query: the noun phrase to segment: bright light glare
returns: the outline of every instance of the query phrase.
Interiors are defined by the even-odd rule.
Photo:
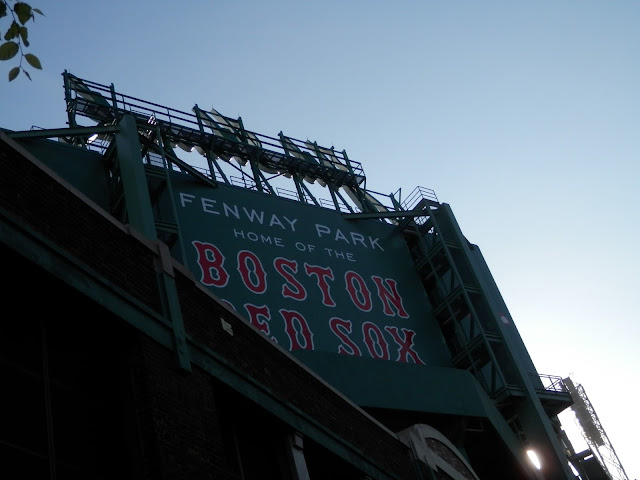
[[[574,464],[569,463],[569,466],[575,476],[578,477],[579,475],[579,473],[573,465]]]
[[[88,143],[92,143],[93,142],[98,138],[98,134],[96,133],[97,134],[93,134],[90,138],[89,136]]]
[[[534,450],[527,450],[527,454],[531,462],[532,462],[536,469],[540,470],[541,469],[541,465],[537,455]]]

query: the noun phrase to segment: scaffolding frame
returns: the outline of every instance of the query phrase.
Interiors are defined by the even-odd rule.
[[[596,413],[595,409],[589,399],[582,384],[575,384],[571,378],[565,378],[564,382],[568,389],[575,403],[571,407],[583,437],[589,447],[590,452],[583,452],[577,456],[583,458],[590,453],[597,458],[603,469],[611,480],[629,480],[629,479]]]

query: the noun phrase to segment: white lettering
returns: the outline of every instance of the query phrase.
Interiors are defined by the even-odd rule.
[[[342,233],[340,229],[337,229],[335,235],[335,241],[337,241],[341,240],[347,242],[345,243],[349,243],[349,242],[346,236]]]
[[[238,207],[239,206],[235,205],[232,207],[225,203],[223,203],[223,207],[225,216],[229,217],[229,213],[231,213],[236,219],[240,219],[240,215],[238,211]]]
[[[353,244],[361,243],[363,247],[367,247],[364,241],[364,236],[361,234],[355,232],[351,232],[350,234],[351,238]]]
[[[243,211],[244,211],[247,217],[252,223],[257,219],[258,223],[263,224],[264,218],[264,211],[259,212],[259,213],[252,209],[250,212],[244,207],[243,206]]]
[[[292,231],[295,231],[295,223],[299,220],[297,219],[290,219],[285,216],[282,217],[288,222],[290,226]]]
[[[180,193],[179,195],[180,199],[180,203],[182,207],[184,207],[186,203],[192,203],[195,196],[181,192]]]
[[[277,216],[278,215],[272,214],[271,220],[269,224],[270,227],[277,225],[283,229],[285,229],[284,225],[281,222]]]
[[[317,224],[315,224],[315,226],[318,237],[322,237],[323,234],[330,234],[331,231],[329,227],[323,225]]]
[[[202,197],[201,201],[202,207],[204,212],[219,215],[221,213],[213,209],[214,205],[218,201]]]
[[[371,248],[375,249],[376,247],[380,249],[382,252],[385,249],[378,244],[379,238],[375,237],[377,238],[373,239],[369,236],[369,241],[371,245]]]

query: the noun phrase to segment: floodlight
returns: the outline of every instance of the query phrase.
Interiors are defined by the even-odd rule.
[[[539,459],[535,451],[530,449],[528,451],[527,449],[527,454],[531,462],[532,462],[536,469],[540,470],[541,468],[541,464]]]

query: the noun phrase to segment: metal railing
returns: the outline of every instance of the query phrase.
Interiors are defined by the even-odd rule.
[[[408,211],[412,210],[418,207],[423,200],[431,202],[439,203],[439,202],[434,190],[424,187],[419,186],[415,188],[401,204],[403,208]]]
[[[539,375],[531,374],[535,377],[538,377],[542,384],[542,389],[546,392],[565,393],[569,394],[569,390],[565,384],[563,378],[559,376],[543,374],[537,374]]]
[[[163,124],[167,126],[167,130],[177,142],[181,140],[187,145],[193,147],[200,137],[202,119],[194,113],[181,111],[117,92],[113,87],[82,79],[65,72],[69,110],[98,122],[111,122],[122,112],[130,112],[139,120],[148,121],[150,125]],[[345,152],[318,146],[313,142],[299,140],[289,137],[272,137],[247,130],[242,127],[244,134],[255,139],[262,151],[269,151],[273,155],[284,157],[292,156],[309,158],[323,166],[343,171],[349,171],[358,178],[364,179],[364,172],[361,163],[347,158]],[[220,125],[213,123],[206,126],[204,133],[209,133],[222,137],[230,132]],[[229,124],[237,124],[240,120],[218,114],[218,119]],[[318,156],[323,155],[321,163]]]

